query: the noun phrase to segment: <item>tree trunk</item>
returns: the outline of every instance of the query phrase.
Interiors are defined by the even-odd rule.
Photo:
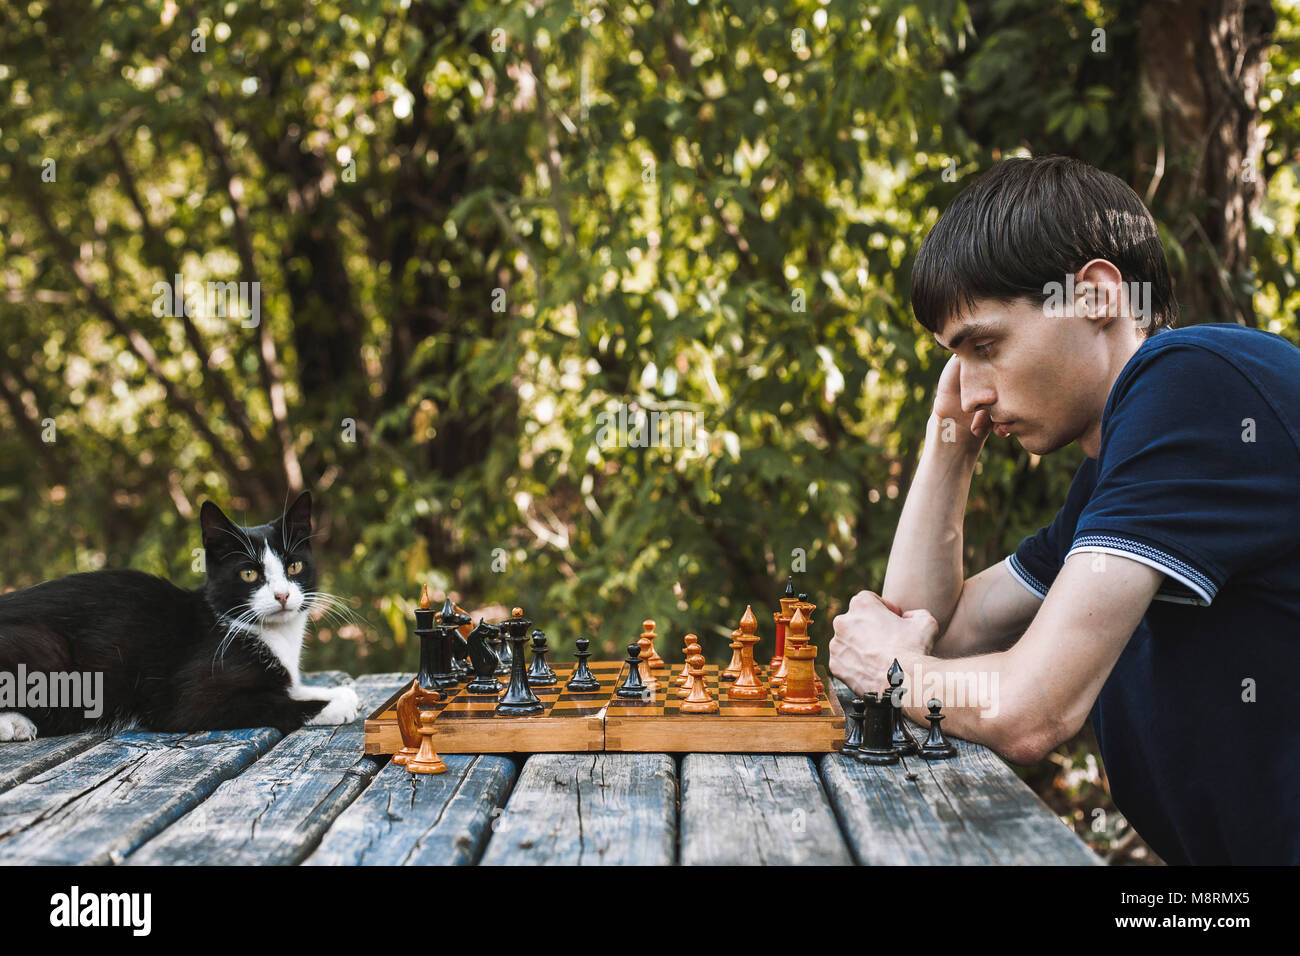
[[[1149,180],[1137,188],[1158,219],[1166,222],[1187,254],[1186,274],[1175,276],[1175,292],[1180,304],[1179,326],[1208,322],[1232,322],[1253,327],[1257,324],[1253,303],[1254,282],[1249,247],[1251,223],[1265,192],[1261,158],[1265,138],[1260,128],[1258,102],[1267,52],[1277,19],[1268,0],[1156,0],[1143,6],[1139,30],[1141,111],[1148,132],[1137,149],[1137,170]]]

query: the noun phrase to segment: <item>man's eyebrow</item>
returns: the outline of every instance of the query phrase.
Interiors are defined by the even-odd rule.
[[[972,336],[979,336],[989,334],[997,331],[997,326],[989,322],[982,321],[972,323],[964,327],[954,336],[950,345],[946,346],[936,338],[936,342],[947,351],[953,352],[961,345],[963,341]]]

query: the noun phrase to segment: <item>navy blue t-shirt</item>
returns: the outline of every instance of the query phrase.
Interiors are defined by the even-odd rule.
[[[1117,377],[1102,414],[1099,455],[1082,463],[1055,521],[1022,541],[1006,565],[1025,587],[1044,598],[1066,558],[1077,551],[1120,555],[1158,568],[1166,577],[1101,691],[1090,715],[1117,806],[1155,851],[1170,864],[1300,864],[1300,350],[1279,336],[1233,324],[1160,330],[1142,344]]]

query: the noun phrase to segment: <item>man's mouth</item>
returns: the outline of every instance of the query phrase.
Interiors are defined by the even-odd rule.
[[[1008,437],[1012,432],[1011,425],[1015,423],[1011,421],[1000,423],[994,421],[994,432],[1001,437]]]

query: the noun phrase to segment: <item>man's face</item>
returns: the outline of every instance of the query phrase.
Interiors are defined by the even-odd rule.
[[[983,408],[995,423],[1005,423],[1006,429],[995,426],[995,435],[1013,434],[1028,451],[1041,455],[1065,446],[1089,432],[1099,422],[1109,391],[1107,347],[1100,323],[1083,316],[1055,317],[1045,315],[1042,306],[1025,299],[1006,304],[982,299],[967,316],[947,322],[936,337],[940,345],[958,354],[961,364],[960,386],[963,411],[971,415]]]

